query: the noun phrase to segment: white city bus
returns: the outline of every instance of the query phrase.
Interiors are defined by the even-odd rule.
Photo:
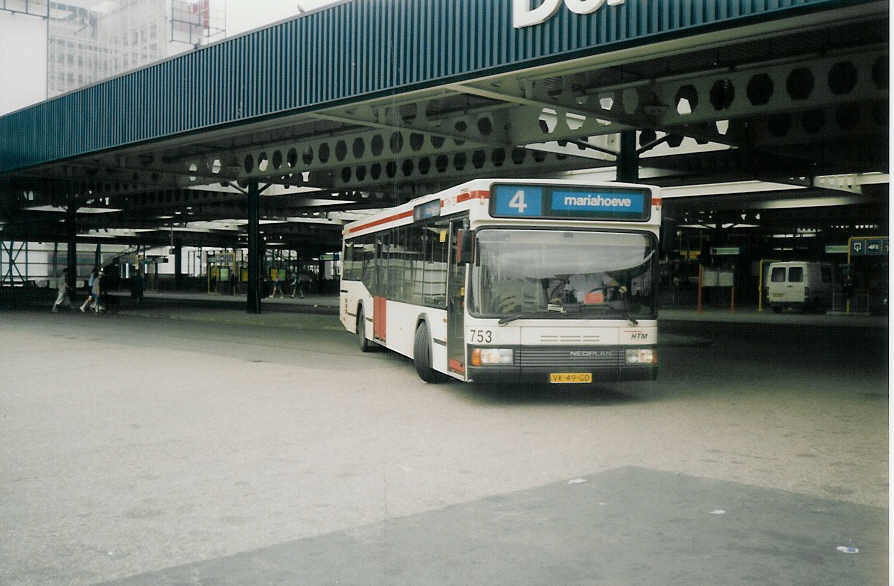
[[[657,187],[618,183],[597,184],[555,180],[479,179],[383,211],[345,226],[339,318],[348,330],[357,334],[363,352],[377,344],[412,358],[419,376],[428,383],[451,378],[471,382],[598,383],[604,381],[654,379],[657,374],[657,255],[661,210]]]

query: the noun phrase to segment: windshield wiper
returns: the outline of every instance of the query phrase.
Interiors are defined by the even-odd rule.
[[[632,317],[630,302],[629,293],[626,286],[622,286],[619,290],[624,302],[624,314],[625,316],[632,326],[637,326],[638,324],[637,320]]]
[[[561,315],[567,315],[564,310],[554,309],[550,309],[546,311],[520,313],[506,316],[498,320],[498,325],[504,325],[513,321],[520,319],[535,318],[547,316],[552,316],[552,314],[558,313]]]
[[[504,325],[513,321],[520,319],[528,318],[532,318],[542,316],[544,312],[537,312],[533,313],[521,313],[503,317],[498,320],[498,325]]]
[[[617,315],[623,317],[628,320],[629,324],[634,326],[638,325],[638,321],[633,317],[631,311],[628,309],[622,309],[609,306],[595,306],[594,309],[598,308],[599,310],[604,312],[607,314],[612,314]]]

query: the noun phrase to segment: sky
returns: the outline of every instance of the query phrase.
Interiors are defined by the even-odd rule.
[[[299,6],[305,11],[314,10],[332,3],[337,0],[226,0],[227,7],[228,35],[236,34],[287,18],[294,16],[298,13]]]
[[[9,14],[0,9],[0,115],[4,114],[46,99],[46,22],[36,17]],[[225,2],[227,11],[227,36],[233,36],[299,14],[299,5],[305,12],[317,9],[340,0],[212,0],[216,2]],[[99,4],[94,0],[85,0],[85,4]],[[169,54],[174,54],[175,50],[169,50]],[[79,0],[69,0],[74,4]]]

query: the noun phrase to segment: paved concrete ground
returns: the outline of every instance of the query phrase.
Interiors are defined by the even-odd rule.
[[[832,500],[808,498],[786,492],[639,468],[619,468],[598,474],[373,524],[369,526],[293,541],[254,551],[158,571],[110,583],[119,586],[150,586],[203,583],[235,586],[246,584],[415,584],[464,585],[677,584],[843,585],[877,583],[886,572],[885,520],[876,509]],[[849,548],[859,544],[860,553],[844,554],[838,548]]]
[[[149,306],[106,316],[0,311],[1,383],[0,584],[172,583],[377,584],[502,583],[557,584],[740,584],[885,583],[887,578],[888,420],[887,329],[680,321],[668,320],[661,335],[681,342],[662,346],[660,379],[653,383],[605,385],[597,389],[503,388],[419,383],[408,360],[384,351],[361,355],[333,315],[271,312],[257,316],[215,308],[167,309]],[[838,546],[859,548],[859,553],[839,553]]]

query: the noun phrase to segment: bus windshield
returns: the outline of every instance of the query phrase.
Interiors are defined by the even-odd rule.
[[[655,284],[653,280],[656,260],[656,239],[649,233],[614,233],[565,230],[503,229],[482,229],[478,233],[468,301],[471,314],[482,317],[520,318],[524,317],[605,319],[634,318],[655,318]]]

